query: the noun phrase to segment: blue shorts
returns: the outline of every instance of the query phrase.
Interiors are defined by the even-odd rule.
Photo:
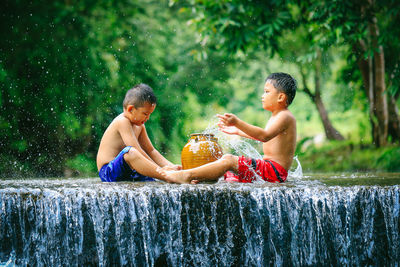
[[[100,169],[99,174],[100,179],[104,182],[108,182],[131,181],[155,181],[155,179],[153,178],[142,175],[135,170],[131,169],[124,159],[124,154],[130,151],[131,146],[127,146],[116,156],[114,160],[105,165]]]

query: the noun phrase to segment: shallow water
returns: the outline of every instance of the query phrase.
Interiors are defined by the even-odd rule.
[[[354,173],[304,173],[301,178],[289,176],[287,180],[284,184],[277,184],[266,182],[259,182],[248,185],[253,188],[262,187],[286,186],[290,187],[303,186],[354,186],[358,185],[363,186],[383,186],[400,185],[400,173],[374,172],[358,172]],[[180,185],[169,184],[159,181],[150,183],[148,182],[134,182],[106,183],[102,183],[98,177],[91,177],[87,178],[23,178],[19,179],[11,178],[0,178],[0,189],[9,187],[20,188],[28,187],[33,188],[57,188],[61,187],[76,188],[117,187],[132,188],[146,186],[158,186],[179,187]],[[196,186],[211,186],[238,188],[245,186],[248,184],[236,183],[227,183],[221,178],[216,182],[202,183]]]
[[[331,186],[354,186],[358,185],[371,186],[375,185],[379,186],[383,186],[400,185],[400,173],[391,173],[375,172],[373,173],[358,172],[354,173],[312,173],[304,174],[301,179],[289,179],[289,183],[296,185],[306,184],[310,186],[316,185]]]
[[[0,181],[0,264],[24,266],[96,265],[101,266],[119,265],[134,266],[266,266],[295,266],[326,265],[363,266],[368,265],[399,266],[400,259],[400,173],[342,173],[338,174],[306,174],[301,178],[289,177],[286,184],[259,183],[255,184],[232,184],[222,181],[197,185],[177,185],[160,182],[138,183],[101,183],[99,178],[53,179],[4,179]]]

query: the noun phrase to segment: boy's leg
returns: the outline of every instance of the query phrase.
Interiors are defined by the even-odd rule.
[[[166,176],[174,182],[179,183],[190,183],[192,180],[205,181],[215,180],[220,177],[223,176],[226,171],[231,170],[237,172],[238,166],[238,157],[229,154],[225,154],[222,158],[218,160],[201,166],[196,168],[179,171],[173,171],[163,170],[159,171]]]
[[[124,155],[124,159],[126,162],[130,167],[130,168],[135,170],[142,175],[151,177],[159,179],[165,181],[169,182],[167,178],[162,174],[156,171],[159,167],[159,166],[145,157],[138,151],[134,148],[130,148],[129,152],[125,154]]]

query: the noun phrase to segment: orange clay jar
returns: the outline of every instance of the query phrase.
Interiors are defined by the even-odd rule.
[[[182,150],[181,155],[182,168],[187,169],[194,168],[217,160],[222,157],[223,153],[221,148],[213,134],[203,134],[197,133],[195,134],[191,134],[189,139],[187,143]]]

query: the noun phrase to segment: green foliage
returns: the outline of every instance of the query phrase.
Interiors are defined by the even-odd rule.
[[[400,171],[400,156],[399,158],[400,152],[400,147],[390,147],[386,148],[381,150],[383,150],[379,157],[378,158],[376,163],[378,167],[388,171]]]
[[[20,162],[41,175],[63,175],[65,166],[77,169],[75,157],[87,151],[94,157],[102,134],[113,118],[122,111],[122,100],[126,91],[137,83],[146,83],[153,87],[160,101],[155,113],[147,125],[149,134],[158,149],[162,152],[169,152],[184,140],[187,134],[182,131],[186,113],[182,112],[185,101],[185,92],[198,95],[198,99],[203,105],[212,102],[226,103],[226,86],[214,91],[214,83],[221,81],[228,75],[222,62],[229,63],[215,52],[209,60],[195,62],[190,52],[198,49],[199,45],[193,41],[196,37],[182,22],[186,20],[184,14],[169,8],[166,0],[156,3],[144,1],[89,1],[50,1],[44,2],[14,1],[4,1],[0,16],[0,76],[2,87],[0,98],[0,139],[5,141],[0,142],[0,154],[11,153],[16,157],[9,160]]]
[[[72,158],[67,160],[65,164],[66,168],[65,172],[69,172],[70,175],[89,176],[96,176],[97,170],[96,162],[92,159],[94,158],[84,154],[80,154]]]
[[[363,144],[355,144],[351,142],[329,142],[319,146],[311,145],[303,152],[297,151],[299,154],[299,159],[304,170],[310,172],[332,172],[355,171],[400,171],[400,160],[398,156],[400,153],[400,147],[396,146],[376,149],[375,146]]]
[[[263,1],[237,1],[189,0],[189,7],[186,7],[187,11],[191,13],[193,17],[189,22],[196,24],[199,31],[202,37],[202,43],[207,43],[209,39],[211,44],[217,49],[225,49],[232,52],[240,50],[245,51],[254,47],[259,48],[260,46],[274,54],[278,49],[277,37],[281,35],[284,29],[289,26],[294,26],[291,11],[285,1],[271,1],[267,2]],[[173,1],[178,3],[181,1]]]
[[[303,67],[308,78],[312,80],[317,47],[323,51],[322,77],[324,89],[324,98],[335,126],[353,142],[370,142],[370,125],[365,115],[367,111],[366,99],[362,90],[361,75],[355,63],[356,56],[351,51],[352,41],[359,40],[365,33],[365,20],[360,19],[357,2],[281,1],[213,1],[209,0],[171,1],[124,0],[120,1],[15,1],[5,0],[0,11],[0,176],[20,176],[25,175],[58,176],[70,171],[84,175],[91,175],[96,172],[95,157],[101,137],[111,120],[122,111],[122,100],[126,91],[137,83],[148,83],[154,90],[160,103],[145,126],[153,143],[170,160],[179,163],[181,150],[190,133],[205,130],[216,113],[233,112],[250,123],[264,127],[267,117],[259,105],[264,80],[269,73],[279,71],[291,72],[299,80],[299,66]],[[399,81],[399,8],[394,1],[377,2],[378,15],[387,65],[390,93],[398,95]],[[298,121],[298,138],[310,138],[321,133],[322,128],[314,106],[305,95],[298,94],[291,108]],[[395,153],[399,152],[395,147],[376,156],[372,149],[366,155],[353,153],[354,160],[370,157],[378,162],[372,168],[397,171]],[[361,163],[346,163],[342,168],[368,169]],[[311,159],[319,151],[308,148],[303,154]],[[316,158],[316,168],[331,168]]]
[[[319,46],[326,47],[334,45],[344,45],[350,47],[352,53],[358,50],[356,48],[362,45],[368,50],[363,54],[356,54],[352,56],[367,58],[369,56],[373,57],[377,47],[368,41],[368,37],[371,33],[368,30],[368,24],[375,18],[379,29],[379,36],[378,44],[383,47],[385,58],[385,66],[387,75],[389,92],[395,94],[399,92],[400,71],[400,67],[398,63],[400,59],[399,51],[400,49],[400,31],[398,25],[400,22],[400,6],[397,1],[388,0],[378,1],[359,1],[355,0],[347,1],[320,1],[310,0],[300,2],[300,6],[304,13],[309,15],[304,20],[312,27],[309,27],[314,40]],[[354,64],[349,65],[354,67]]]

